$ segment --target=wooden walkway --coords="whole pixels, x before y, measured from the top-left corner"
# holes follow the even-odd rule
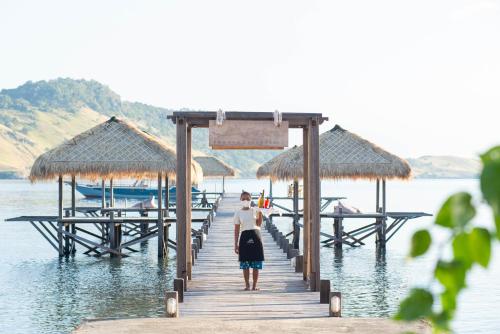
[[[260,291],[243,291],[244,283],[237,256],[234,252],[234,227],[232,219],[234,213],[240,206],[239,195],[228,194],[221,202],[207,239],[199,253],[193,269],[193,279],[188,282],[188,289],[184,297],[184,303],[180,304],[180,317],[196,316],[220,318],[243,319],[256,319],[303,318],[328,316],[328,305],[319,304],[319,292],[311,292],[302,278],[302,273],[296,273],[287,257],[263,227],[261,231],[263,239],[265,254],[264,268],[260,273],[259,283]]]
[[[421,321],[411,324],[397,323],[389,319],[377,318],[328,318],[328,304],[319,304],[319,292],[311,292],[302,278],[302,273],[296,273],[289,260],[263,227],[262,232],[266,259],[259,281],[260,291],[243,291],[244,283],[237,256],[233,251],[234,238],[233,213],[239,206],[239,198],[235,195],[226,195],[220,203],[218,211],[210,229],[208,237],[200,251],[193,267],[193,279],[188,282],[188,290],[184,295],[184,302],[180,304],[180,318],[145,318],[110,320],[86,321],[75,330],[75,334],[130,334],[135,333],[156,334],[170,332],[185,334],[219,334],[248,333],[273,334],[279,331],[285,333],[315,333],[319,334],[344,333],[372,334],[377,332],[391,334],[407,332],[424,333],[431,333],[430,327]]]

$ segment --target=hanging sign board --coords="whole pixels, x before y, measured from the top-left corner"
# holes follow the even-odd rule
[[[274,121],[244,120],[224,120],[221,125],[217,125],[215,120],[209,120],[209,146],[213,149],[283,149],[288,146],[288,121],[282,121],[279,126],[275,126]]]

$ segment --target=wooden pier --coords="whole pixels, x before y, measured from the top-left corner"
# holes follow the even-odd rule
[[[79,334],[88,333],[162,333],[166,331],[173,331],[177,333],[250,333],[275,333],[280,330],[289,333],[372,333],[376,330],[386,333],[399,333],[407,331],[418,333],[430,333],[430,329],[425,323],[403,324],[380,318],[329,318],[329,304],[320,304],[320,292],[313,292],[303,278],[302,271],[296,272],[292,262],[273,239],[267,229],[261,228],[265,252],[264,268],[260,273],[259,283],[260,291],[244,291],[244,283],[237,256],[234,252],[233,243],[234,224],[232,220],[234,212],[239,208],[239,194],[227,194],[220,202],[216,215],[211,224],[207,238],[193,262],[192,276],[183,295],[183,302],[179,304],[179,318],[150,318],[92,321],[85,322],[74,331]]]

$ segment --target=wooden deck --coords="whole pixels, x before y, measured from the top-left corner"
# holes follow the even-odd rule
[[[234,252],[234,234],[233,215],[240,205],[238,195],[227,195],[221,202],[207,239],[193,267],[193,279],[188,282],[188,289],[184,297],[184,303],[180,304],[180,317],[187,317],[194,316],[239,319],[255,319],[302,318],[328,316],[328,305],[319,304],[319,292],[311,292],[302,278],[302,273],[296,273],[285,253],[280,249],[266,230],[261,228],[265,252],[264,268],[260,273],[259,283],[260,291],[243,291],[244,283],[237,256]]]
[[[244,283],[237,256],[233,251],[234,229],[232,219],[234,212],[239,206],[239,198],[235,195],[226,195],[220,203],[215,219],[212,223],[208,237],[200,251],[193,267],[193,279],[188,282],[188,290],[184,295],[184,302],[180,304],[180,318],[145,318],[110,320],[94,320],[85,322],[74,331],[78,334],[149,333],[153,334],[169,332],[182,333],[275,333],[279,331],[289,333],[368,333],[382,332],[390,334],[406,332],[431,333],[430,327],[422,322],[410,324],[398,323],[388,319],[378,318],[328,318],[328,304],[319,304],[319,292],[311,292],[302,278],[302,273],[296,273],[286,255],[276,244],[268,232],[263,227],[262,232],[266,259],[259,280],[260,291],[243,291]]]

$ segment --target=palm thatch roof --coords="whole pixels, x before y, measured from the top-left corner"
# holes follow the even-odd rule
[[[59,175],[74,175],[81,178],[93,179],[102,178],[155,178],[160,172],[171,177],[175,176],[176,170],[176,154],[173,149],[149,134],[122,120],[112,116],[112,118],[80,134],[43,154],[36,159],[31,170],[30,181],[53,179]],[[197,162],[193,161],[191,166],[193,183],[201,181],[203,174],[201,167]]]
[[[336,125],[334,128],[320,135],[319,141],[320,159],[320,178],[325,179],[408,179],[411,175],[411,169],[408,163],[404,160],[384,150],[372,143]],[[301,146],[291,148],[272,159],[257,170],[257,178],[269,177],[273,180],[288,180],[299,179],[303,177],[303,148]]]
[[[236,176],[236,170],[224,162],[215,157],[211,156],[199,156],[192,158],[199,163],[203,171],[203,177],[221,177]]]

